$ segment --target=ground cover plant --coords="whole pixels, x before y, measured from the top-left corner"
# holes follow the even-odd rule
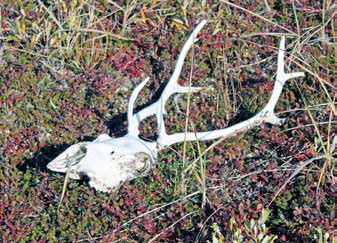
[[[336,93],[336,74],[337,52],[336,39],[337,5],[332,1],[118,1],[5,0],[0,3],[0,238],[4,242],[336,242],[336,237]],[[123,185],[116,192],[109,194],[97,192],[89,187],[86,180],[68,182],[63,196],[64,175],[48,172],[45,165],[71,144],[91,139],[104,132],[116,137],[125,133],[127,100],[133,89],[144,77],[151,76],[151,81],[142,92],[138,101],[139,108],[153,101],[160,95],[163,84],[170,76],[182,45],[194,26],[204,17],[210,21],[199,35],[200,39],[187,58],[180,81],[183,85],[209,86],[208,92],[169,100],[166,122],[168,131],[203,131],[227,126],[251,117],[267,102],[273,86],[276,64],[277,47],[282,33],[287,37],[287,65],[289,69],[306,72],[306,77],[288,82],[277,106],[278,115],[289,119],[282,127],[265,125],[226,140],[177,144],[161,152],[158,163],[149,176],[137,179]],[[155,119],[151,118],[142,123],[142,134],[152,140],[156,128]]]

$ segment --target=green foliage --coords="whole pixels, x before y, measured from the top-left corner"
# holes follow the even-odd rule
[[[321,227],[319,227],[316,229],[317,233],[315,234],[317,241],[315,242],[320,243],[326,243],[330,242],[335,243],[337,242],[337,235],[332,233],[331,238],[330,235],[328,232],[324,232]],[[329,237],[330,239],[329,241]]]
[[[212,234],[212,243],[224,243],[225,238],[220,231],[220,229],[218,225],[218,224],[215,223],[211,226],[214,232]],[[206,241],[209,243],[210,243],[210,241]]]
[[[268,233],[268,229],[265,224],[269,217],[270,211],[266,209],[263,209],[260,217],[257,221],[253,219],[244,221],[244,229],[241,229],[233,216],[230,220],[230,226],[229,226],[231,233],[230,242],[237,243],[273,243],[277,238],[277,236]],[[213,231],[212,236],[212,243],[221,243],[225,242],[225,238],[220,231],[219,227],[215,222],[212,226]]]

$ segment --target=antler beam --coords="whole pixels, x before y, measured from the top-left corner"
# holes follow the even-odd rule
[[[287,80],[295,78],[304,76],[304,72],[285,73],[284,68],[285,42],[285,38],[286,37],[282,36],[278,53],[277,74],[276,79],[271,97],[269,101],[262,111],[257,114],[253,117],[249,119],[239,123],[227,128],[216,130],[204,132],[199,132],[179,133],[171,135],[167,135],[164,128],[161,130],[161,134],[159,137],[158,143],[162,146],[168,146],[180,142],[184,141],[209,140],[215,139],[221,137],[227,137],[232,136],[240,132],[248,130],[253,127],[257,126],[264,122],[276,125],[281,125],[285,120],[277,117],[274,112],[275,107],[282,91],[284,85]],[[163,114],[159,112],[159,116],[162,118]]]

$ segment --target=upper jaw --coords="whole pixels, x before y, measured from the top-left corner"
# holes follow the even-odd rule
[[[85,156],[87,151],[86,146],[87,142],[83,142],[72,145],[68,148],[62,153],[53,160],[52,161],[48,163],[47,168],[50,170],[57,172],[65,173],[69,167],[75,166],[76,165],[80,163],[81,161]]]

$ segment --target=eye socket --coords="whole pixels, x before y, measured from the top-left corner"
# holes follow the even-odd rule
[[[113,155],[115,152],[116,151],[113,151],[109,154]]]
[[[79,149],[82,154],[86,154],[87,152],[87,147],[86,149],[85,145],[81,145],[79,148]]]
[[[85,157],[87,152],[87,148],[86,148],[85,144],[81,144],[83,145],[80,145],[77,152],[73,155],[68,158],[69,162],[68,160],[69,165],[73,166],[77,164]]]

